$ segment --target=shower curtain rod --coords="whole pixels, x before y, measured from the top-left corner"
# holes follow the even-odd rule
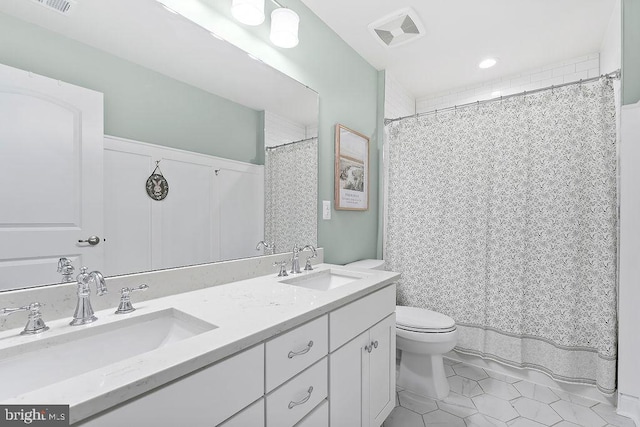
[[[311,137],[295,141],[282,144],[278,145],[265,147],[266,150],[270,150],[272,149],[279,148],[298,143],[308,141],[315,139],[317,139],[317,137],[313,136],[315,137]]]
[[[612,72],[595,77],[575,81],[541,88],[493,98],[486,100],[477,101],[429,111],[392,119],[384,118],[384,124],[385,126],[393,122],[410,118],[415,118],[440,112],[455,110],[471,106],[477,106],[483,104],[499,101],[515,97],[528,95],[545,91],[578,84],[588,83],[599,80],[602,78],[611,79],[620,79],[621,74],[621,70],[619,69]]]

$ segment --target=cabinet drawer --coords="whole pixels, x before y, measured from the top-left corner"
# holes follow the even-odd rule
[[[328,351],[328,314],[298,327],[275,338],[266,343],[266,391],[269,392],[326,355]]]
[[[88,420],[80,425],[94,427],[130,426],[133,420],[140,420],[144,415],[144,426],[178,426],[203,427],[215,426],[262,397],[264,390],[264,348],[262,344],[242,352],[153,390],[146,394],[128,401],[117,407]]]
[[[244,409],[239,413],[235,415],[231,418],[218,426],[219,427],[264,427],[264,398],[261,399]]]
[[[375,324],[395,311],[396,299],[396,286],[393,284],[329,313],[330,346],[329,351],[332,352]]]
[[[294,427],[328,427],[328,402],[329,401],[325,400],[307,416]]]
[[[320,361],[277,389],[267,396],[266,401],[266,415],[267,427],[290,427],[294,425],[304,417],[323,400],[327,397],[327,374],[328,364],[326,356]]]

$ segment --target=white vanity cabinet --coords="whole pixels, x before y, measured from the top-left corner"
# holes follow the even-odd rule
[[[395,406],[395,286],[392,285],[330,313],[330,347],[332,351],[329,357],[330,369],[329,377],[330,423],[331,427],[379,427]]]
[[[265,407],[264,398],[262,398],[218,426],[219,427],[265,427],[265,418],[264,413]]]
[[[214,427],[263,397],[264,392],[264,344],[260,344],[158,388],[152,391],[78,424],[82,426],[91,427],[135,426],[139,427],[168,426]]]
[[[379,427],[395,405],[395,284],[381,289],[245,350],[158,388],[75,425],[91,427],[107,427],[123,425],[149,426],[242,427]]]

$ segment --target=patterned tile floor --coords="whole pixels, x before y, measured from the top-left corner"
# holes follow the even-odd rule
[[[398,388],[395,409],[385,421],[382,427],[542,427],[546,426],[563,427],[635,427],[631,419],[617,415],[614,408],[609,405],[493,372],[445,359],[445,366],[451,390],[449,396],[442,400],[436,401]]]

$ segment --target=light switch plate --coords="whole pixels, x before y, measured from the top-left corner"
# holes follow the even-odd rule
[[[326,220],[330,220],[331,218],[331,201],[327,200],[323,200],[323,219]]]

